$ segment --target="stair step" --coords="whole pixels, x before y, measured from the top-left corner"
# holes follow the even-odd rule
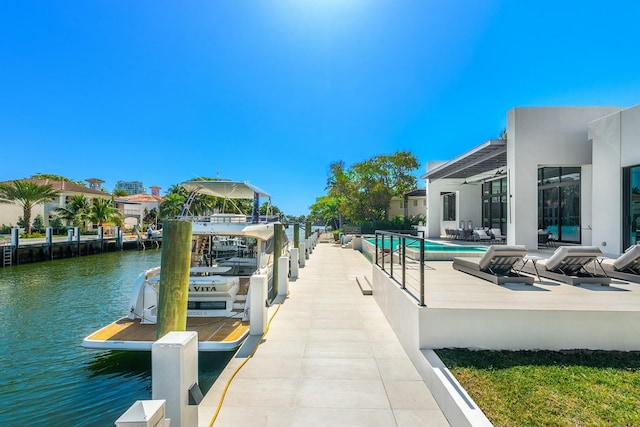
[[[369,280],[366,276],[362,277],[360,277],[356,276],[356,281],[363,295],[372,295],[372,287]]]

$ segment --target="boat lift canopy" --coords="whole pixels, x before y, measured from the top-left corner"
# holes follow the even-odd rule
[[[253,199],[256,193],[260,197],[271,199],[270,195],[261,189],[247,182],[237,182],[226,180],[212,180],[200,181],[196,180],[182,183],[181,186],[191,193],[196,193],[230,199]]]

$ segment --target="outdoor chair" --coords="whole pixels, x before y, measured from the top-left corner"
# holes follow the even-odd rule
[[[538,247],[549,247],[549,233],[545,230],[539,230],[538,233]]]
[[[476,241],[478,240],[483,241],[490,241],[492,237],[488,235],[485,230],[481,229],[478,229],[473,231],[473,240]]]
[[[496,284],[515,283],[533,284],[533,277],[521,275],[514,267],[516,264],[521,263],[523,258],[527,255],[526,247],[522,245],[514,245],[510,246],[506,245],[490,245],[482,257],[455,257],[453,260],[453,268],[462,272],[473,275]]]
[[[619,257],[616,259],[602,259],[600,264],[607,276],[632,282],[640,283],[640,245],[632,245]]]
[[[497,228],[493,228],[489,230],[495,242],[503,243],[506,243],[506,236],[501,234],[501,230]]]
[[[603,274],[599,274],[596,270],[598,259],[602,253],[598,247],[586,246],[562,246],[555,250],[550,258],[537,261],[537,272],[540,276],[573,285],[578,285],[582,283],[594,283],[607,286],[612,282],[610,278]],[[589,264],[593,265],[593,273],[587,267]],[[531,267],[529,267],[524,270],[531,273]]]

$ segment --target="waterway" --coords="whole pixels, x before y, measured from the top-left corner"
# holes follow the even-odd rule
[[[0,426],[42,425],[53,426],[113,426],[116,419],[136,400],[151,399],[151,355],[147,352],[98,351],[81,348],[82,339],[95,330],[125,315],[133,281],[141,271],[160,264],[160,250],[118,252],[30,264],[0,269],[0,397]],[[233,353],[209,353],[199,355],[199,382],[204,393],[209,388],[231,357]]]

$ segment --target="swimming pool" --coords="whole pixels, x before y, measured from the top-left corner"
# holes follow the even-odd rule
[[[425,252],[438,252],[457,253],[462,252],[469,253],[467,252],[481,253],[486,252],[486,247],[482,246],[464,245],[459,245],[447,244],[435,241],[425,240]],[[420,246],[419,240],[414,240],[407,238],[406,241],[407,247],[419,250]],[[397,238],[394,238],[392,251],[395,251],[400,243]],[[384,248],[389,248],[390,244],[390,238],[384,238]],[[375,238],[368,238],[367,241],[374,245],[375,245]],[[378,244],[382,244],[381,239],[379,239]]]
[[[486,247],[482,246],[448,244],[429,240],[425,240],[425,250],[424,259],[431,261],[450,261],[455,257],[479,257],[486,251]],[[415,260],[420,260],[420,241],[407,238],[406,243],[407,245],[406,256]],[[363,240],[369,245],[368,250],[373,258],[375,255],[375,238],[368,238]],[[394,237],[392,250],[396,251],[398,247],[399,243],[398,239]],[[390,248],[390,240],[387,236],[384,241],[384,248]],[[378,239],[378,245],[382,244],[381,239]]]

